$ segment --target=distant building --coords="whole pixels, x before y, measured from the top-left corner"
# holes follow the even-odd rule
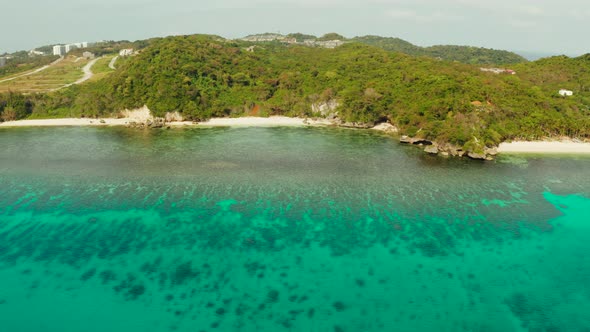
[[[95,55],[93,53],[86,51],[84,52],[83,53],[83,58],[88,59],[94,59],[95,57]]]
[[[573,96],[573,91],[564,89],[559,90],[559,92],[560,95],[565,97],[566,96]]]
[[[121,49],[119,53],[119,56],[123,57],[132,55],[133,53],[133,49]]]
[[[4,57],[0,57],[0,67],[4,67],[6,64],[6,58]]]
[[[316,45],[326,48],[335,48],[340,46],[344,44],[344,42],[339,40],[332,40],[328,41],[322,41],[316,42]]]
[[[65,45],[65,53],[68,53],[73,50],[77,48],[78,48],[76,44],[69,44]]]
[[[66,53],[66,47],[63,45],[57,45],[53,46],[53,55],[62,56],[64,56]]]
[[[277,40],[281,41],[285,39],[286,37],[280,34],[269,33],[265,33],[265,34],[252,35],[242,38],[242,40],[252,42],[271,42]]]
[[[481,71],[486,72],[491,72],[495,74],[499,74],[504,73],[514,75],[517,73],[515,71],[510,69],[496,68],[480,68]]]
[[[339,40],[319,41],[318,41],[314,39],[307,39],[303,41],[303,45],[309,46],[312,47],[335,48],[340,46],[344,44],[344,42]]]
[[[264,33],[266,34],[251,35],[243,38],[240,40],[251,42],[271,42],[276,41],[281,42],[287,44],[297,44],[312,47],[335,48],[341,46],[346,42],[339,40],[334,40],[320,41],[312,38],[303,40],[302,42],[298,42],[296,38],[284,36],[284,35],[272,33]]]
[[[38,51],[34,49],[32,50],[30,50],[28,54],[30,56],[37,56],[37,55],[41,56],[45,55],[45,53],[40,51]]]

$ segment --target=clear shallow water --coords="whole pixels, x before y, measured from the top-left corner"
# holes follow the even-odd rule
[[[286,128],[203,129],[156,131],[139,131],[115,128],[0,129],[0,323],[6,331],[500,331],[590,331],[590,178],[589,157],[504,157],[489,163],[430,157],[411,147],[402,147],[384,135],[354,130]]]

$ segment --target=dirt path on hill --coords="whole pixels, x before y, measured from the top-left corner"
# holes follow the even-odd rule
[[[41,67],[29,72],[13,77],[6,79],[0,80],[0,84],[1,83],[17,79],[23,77],[32,75],[40,72],[45,70],[50,67],[58,63],[64,59],[62,56],[61,58],[60,58],[48,65]]]
[[[108,67],[114,70],[116,70],[115,63],[117,60],[119,56],[114,56],[116,57],[112,58],[108,66],[110,66]]]
[[[96,62],[102,58],[103,57],[99,57],[87,63],[82,69],[84,76],[76,81],[72,83],[67,84],[61,87],[52,90],[50,91],[55,91],[72,86],[73,85],[77,85],[82,83],[90,79],[94,76],[94,74],[91,69],[92,69],[92,67]]]

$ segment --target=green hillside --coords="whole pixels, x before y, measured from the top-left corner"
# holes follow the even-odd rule
[[[351,39],[351,41],[373,46],[389,51],[398,52],[410,55],[417,56],[427,56],[422,48],[404,40],[399,38],[374,36],[368,35],[370,36],[355,37]]]
[[[578,58],[556,57],[515,66],[516,75],[483,73],[478,66],[411,56],[357,43],[349,43],[335,49],[283,45],[279,43],[258,44],[252,49],[252,43],[221,40],[217,37],[193,35],[152,40],[140,54],[121,64],[117,71],[101,80],[70,88],[54,94],[25,96],[13,94],[0,96],[0,112],[20,117],[58,116],[64,113],[90,117],[105,116],[120,110],[147,106],[159,117],[170,111],[180,111],[187,119],[200,120],[212,117],[252,115],[323,116],[312,112],[312,105],[336,101],[339,105],[336,116],[345,121],[371,124],[388,121],[399,127],[400,133],[444,143],[451,143],[475,152],[513,138],[536,139],[551,136],[590,138],[590,55]],[[563,98],[556,92],[562,87],[574,90],[574,97]]]
[[[446,45],[435,45],[437,46],[426,47],[424,48],[426,55],[448,61],[455,61],[472,64],[496,64],[500,65],[505,64],[512,64],[526,62],[527,60],[523,57],[515,53],[503,50],[497,50],[485,48],[468,46]]]
[[[381,48],[390,51],[399,52],[415,56],[426,56],[449,61],[456,61],[471,64],[514,64],[528,61],[525,58],[512,52],[485,48],[467,46],[445,45],[440,45],[428,47],[420,47],[398,38],[374,36],[353,37],[351,41],[357,42]]]

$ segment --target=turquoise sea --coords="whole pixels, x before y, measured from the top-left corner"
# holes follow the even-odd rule
[[[0,330],[9,332],[188,331],[590,331],[590,156],[503,156],[492,162],[427,156],[414,147],[401,146],[391,137],[366,131],[319,128],[203,128],[142,131],[123,128],[0,128]]]

